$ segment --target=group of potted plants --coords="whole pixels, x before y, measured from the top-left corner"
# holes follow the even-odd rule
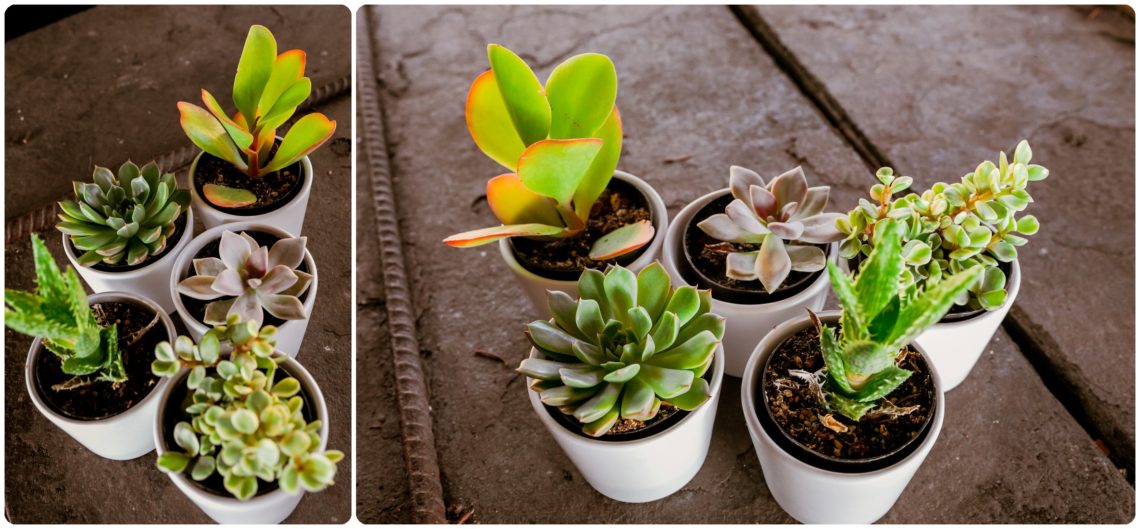
[[[325,401],[312,376],[296,361],[317,294],[318,270],[301,232],[314,173],[307,155],[330,138],[336,123],[317,113],[299,117],[281,138],[276,134],[311,92],[310,79],[304,76],[305,53],[298,49],[278,54],[276,40],[266,27],[254,25],[249,30],[235,76],[232,97],[237,113],[228,114],[208,91],[201,91],[205,108],[179,102],[184,133],[201,151],[189,170],[189,190],[179,189],[173,173],[163,173],[153,161],[140,168],[128,160],[116,172],[97,166],[91,182],[74,182],[75,199],[59,202],[61,242],[72,266],[62,273],[41,239],[31,236],[37,286],[35,292],[5,291],[6,326],[35,338],[26,363],[25,378],[32,401],[42,414],[98,456],[125,461],[158,450],[157,464],[192,501],[217,522],[276,523],[287,517],[300,500],[300,491],[320,491],[332,483],[342,452],[327,449],[328,417]],[[176,336],[169,313],[176,312],[191,336]],[[195,217],[207,228],[195,237]],[[87,297],[80,275],[95,294]]]
[[[965,379],[1017,295],[1020,279],[1016,248],[1038,229],[1036,217],[1021,214],[1032,201],[1025,187],[1048,176],[1046,168],[1032,164],[1028,142],[1018,143],[1012,160],[985,161],[958,182],[903,195],[914,180],[882,167],[867,199],[848,213],[827,212],[829,187],[810,185],[799,166],[767,181],[753,170],[731,166],[728,187],[693,200],[670,225],[658,192],[641,179],[616,170],[622,139],[613,62],[601,54],[577,55],[556,66],[543,85],[523,59],[494,43],[488,49],[490,68],[475,79],[467,98],[467,125],[478,148],[511,171],[487,182],[487,199],[501,225],[455,235],[443,241],[458,248],[498,242],[502,256],[543,317],[525,326],[532,349],[517,370],[527,376],[529,399],[543,424],[596,491],[622,502],[649,502],[675,493],[696,475],[707,454],[724,373],[741,378],[743,412],[769,489],[785,511],[802,522],[874,522],[889,510],[937,440],[945,412],[942,396]],[[842,310],[820,312],[831,288]]]

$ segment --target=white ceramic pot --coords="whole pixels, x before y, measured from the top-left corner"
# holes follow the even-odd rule
[[[33,403],[39,412],[89,450],[102,457],[115,460],[130,460],[147,454],[155,448],[153,437],[150,433],[158,410],[161,396],[170,384],[169,378],[161,378],[148,395],[141,401],[125,411],[109,418],[97,420],[80,420],[62,416],[48,407],[35,386],[35,371],[39,354],[48,354],[38,338],[32,342],[25,366],[25,376],[26,388]],[[147,309],[157,314],[168,339],[172,343],[176,336],[174,325],[167,314],[153,301],[123,292],[104,292],[88,296],[89,304],[117,302],[133,304]]]
[[[164,253],[162,257],[134,270],[119,272],[105,271],[80,265],[67,235],[62,233],[63,247],[67,258],[93,292],[97,293],[113,291],[130,293],[156,302],[166,314],[174,312],[175,308],[167,283],[170,274],[178,257],[194,236],[194,215],[192,209],[188,208],[185,213],[185,226],[177,241],[170,241],[174,246]]]
[[[756,304],[743,304],[727,302],[713,298],[711,312],[726,317],[726,328],[722,343],[725,350],[725,373],[731,376],[741,377],[745,370],[745,366],[757,343],[770,331],[782,322],[806,315],[806,309],[817,311],[823,307],[830,289],[827,275],[825,271],[800,292],[788,298],[770,303]],[[683,239],[686,228],[700,209],[710,202],[730,191],[723,189],[705,195],[687,205],[677,216],[669,227],[662,252],[662,262],[675,286],[690,285],[681,274],[683,255]],[[834,262],[837,258],[838,248],[836,242],[829,245],[828,258]]]
[[[883,469],[866,472],[837,472],[822,469],[804,462],[785,451],[768,434],[758,419],[757,410],[765,405],[755,399],[761,371],[772,351],[785,339],[800,330],[814,325],[806,315],[776,326],[758,345],[748,362],[742,382],[741,393],[743,411],[767,486],[778,503],[790,516],[803,523],[864,524],[875,522],[889,511],[926,457],[938,438],[943,422],[945,405],[941,382],[937,368],[927,357],[934,385],[935,413],[926,436],[912,452],[900,461]],[[827,311],[818,315],[824,322],[836,322],[841,311]],[[912,343],[911,347],[925,356],[921,346]]]
[[[273,226],[251,222],[237,222],[220,225],[207,230],[193,239],[179,257],[168,278],[167,289],[174,302],[177,313],[196,343],[211,327],[200,321],[190,314],[177,291],[177,284],[193,273],[193,260],[196,253],[207,244],[221,237],[223,230],[238,233],[246,230],[264,232],[283,238],[293,237],[290,232]],[[277,341],[277,349],[291,357],[295,357],[300,349],[316,299],[319,275],[318,270],[309,250],[307,248],[304,262],[313,278],[303,302],[306,318],[302,320],[289,320],[278,326]]]
[[[191,200],[192,206],[207,230],[222,224],[236,222],[245,222],[263,224],[279,227],[290,233],[301,235],[314,175],[309,156],[301,158],[303,180],[300,192],[285,204],[268,213],[253,215],[241,215],[221,211],[206,201],[199,195],[194,181],[198,162],[204,153],[200,153],[192,162],[189,173]]]
[[[213,520],[223,524],[278,524],[291,514],[303,496],[303,492],[291,495],[278,488],[270,492],[257,495],[246,501],[241,501],[229,495],[220,495],[202,487],[188,478],[185,473],[167,473],[178,489]],[[301,383],[303,393],[306,397],[305,406],[315,411],[315,419],[321,421],[319,452],[326,449],[329,428],[328,413],[324,397],[312,376],[295,360],[288,358],[280,367]],[[159,412],[150,425],[151,440],[157,448],[157,455],[161,456],[168,448],[163,423],[163,412],[175,386],[172,386],[162,393],[158,406]],[[174,384],[184,385],[188,370],[184,370],[172,379]]]
[[[927,329],[915,340],[924,350],[927,356],[942,376],[944,391],[950,391],[963,382],[971,371],[1009,311],[1019,291],[1021,280],[1019,262],[1013,261],[1007,284],[1007,297],[1005,303],[998,309],[985,312],[965,320],[952,322],[940,322]]]
[[[539,399],[538,393],[528,388],[533,379],[527,378],[527,392],[533,408],[543,424],[592,487],[602,494],[615,500],[631,503],[649,502],[669,496],[683,487],[696,475],[705,460],[711,439],[722,384],[724,359],[723,349],[718,346],[715,352],[710,387],[712,397],[704,404],[665,430],[644,438],[627,441],[604,441],[591,438],[570,431],[551,416]],[[539,354],[532,348],[531,358]]]
[[[516,277],[536,310],[536,314],[545,315],[549,314],[547,299],[547,291],[561,291],[577,298],[577,280],[560,280],[543,277],[524,268],[515,258],[507,239],[500,239],[499,248],[503,259]],[[653,238],[641,255],[626,267],[636,273],[643,269],[657,259],[668,227],[668,212],[659,194],[647,183],[634,175],[621,171],[615,171],[613,178],[630,184],[643,194],[648,201],[655,233]]]

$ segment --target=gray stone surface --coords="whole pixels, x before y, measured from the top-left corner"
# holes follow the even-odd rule
[[[615,523],[790,522],[768,493],[741,417],[738,381],[727,380],[708,459],[697,477],[676,495],[647,505],[620,505],[593,491],[541,426],[527,402],[522,377],[511,370],[528,350],[521,328],[535,315],[493,246],[459,251],[438,242],[449,234],[494,223],[481,197],[486,179],[502,171],[473,146],[463,122],[463,103],[470,81],[485,68],[484,44],[495,41],[518,51],[545,76],[556,63],[577,52],[596,51],[613,56],[619,71],[619,97],[627,139],[620,168],[641,176],[657,188],[673,213],[698,195],[725,185],[728,164],[742,164],[769,175],[801,163],[811,177],[834,187],[835,203],[847,208],[865,191],[867,170],[724,7],[515,7],[381,7],[377,23],[368,29],[379,42],[379,75],[405,247],[420,315],[419,328],[429,380],[444,490],[451,516],[482,522],[582,522]],[[968,383],[950,396],[944,436],[887,521],[900,522],[1128,521],[1134,509],[1133,491],[1048,391],[1004,334],[1000,334]],[[374,490],[361,489],[359,502],[385,502]],[[362,240],[358,249],[362,263],[378,259]],[[475,355],[476,349],[498,355],[504,362]],[[359,220],[371,213],[360,208]]]
[[[1134,261],[1135,257],[1135,76],[1133,19],[1113,8],[1031,7],[896,7],[862,8],[833,6],[820,8],[764,7],[759,10],[790,50],[829,90],[871,141],[896,165],[895,170],[916,177],[916,186],[957,179],[985,159],[996,160],[997,150],[1011,151],[1018,140],[1027,137],[1034,149],[1034,162],[1050,167],[1051,177],[1029,187],[1036,202],[1029,208],[1042,222],[1041,230],[1021,252],[1023,282],[1015,313],[1043,343],[1047,355],[1076,387],[1078,397],[1093,410],[1091,416],[1126,461],[1134,461],[1135,433]]]
[[[256,22],[268,24],[282,44],[308,50],[310,74],[317,85],[349,73],[350,15],[344,8],[226,8],[201,6],[192,8],[95,8],[7,43],[6,207],[10,215],[37,208],[70,190],[70,180],[90,178],[92,163],[117,166],[128,154],[147,160],[186,144],[174,104],[184,89],[191,97],[203,83],[229,96],[228,84],[247,26]],[[31,339],[5,330],[5,392],[6,519],[16,523],[204,523],[209,521],[155,466],[153,453],[128,462],[107,461],[89,452],[37,412],[26,394],[23,366]],[[321,288],[299,359],[315,378],[325,396],[330,413],[330,448],[342,449],[349,458],[340,465],[336,484],[322,493],[306,495],[288,522],[343,523],[351,517],[352,454],[351,422],[351,239],[348,227],[351,196],[351,99],[342,96],[319,109],[340,125],[332,140],[312,156],[316,177],[303,230],[321,273]],[[21,289],[33,288],[29,241],[19,240],[5,248],[5,287]],[[66,264],[57,231],[43,233],[59,264]],[[16,146],[25,129],[37,131],[27,144]],[[189,69],[182,74],[163,74],[174,63]],[[16,109],[24,109],[24,125],[17,125]],[[56,45],[65,48],[61,59],[52,53]],[[86,109],[87,116],[76,121],[78,109]]]

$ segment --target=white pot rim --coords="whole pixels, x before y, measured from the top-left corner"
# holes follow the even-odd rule
[[[679,247],[689,220],[695,215],[698,210],[726,193],[732,192],[729,188],[722,188],[703,195],[689,203],[678,213],[669,227],[661,257],[677,272],[678,279],[684,284],[690,286],[681,273],[682,268],[680,260],[683,249]],[[801,291],[787,298],[765,303],[744,304],[729,302],[713,297],[715,301],[727,307],[735,308],[743,311],[752,310],[772,311],[800,305],[827,287],[829,282],[825,269],[818,277]],[[838,242],[828,243],[828,259],[834,262],[838,259]]]
[[[27,391],[36,408],[45,414],[49,414],[60,423],[81,426],[96,424],[109,425],[125,422],[133,414],[144,408],[145,404],[152,400],[157,399],[166,391],[170,381],[164,377],[160,377],[158,382],[143,399],[123,412],[107,418],[91,420],[79,420],[59,414],[47,405],[40,396],[34,381],[38,356],[44,350],[41,338],[35,337],[29,351],[25,365],[25,379]],[[169,341],[173,341],[178,334],[169,316],[154,302],[146,298],[129,293],[117,291],[108,291],[87,296],[89,304],[108,302],[121,302],[137,304],[155,312],[165,329]]]
[[[193,237],[194,223],[193,208],[188,205],[185,209],[184,214],[186,218],[185,226],[180,237],[173,245],[169,247],[163,256],[136,269],[125,271],[113,271],[101,270],[88,266],[78,265],[78,258],[73,251],[67,234],[61,233],[64,251],[68,259],[78,267],[82,267],[85,271],[98,275],[120,279],[129,279],[143,276],[152,269],[168,264],[176,260],[181,252],[177,251],[179,247],[183,245]]]
[[[1011,271],[1006,283],[1007,293],[1005,303],[997,308],[979,313],[968,318],[960,320],[946,322],[941,320],[935,324],[941,328],[953,328],[966,327],[972,325],[985,318],[991,314],[1000,312],[1013,303],[1019,293],[1021,280],[1020,268],[1019,261],[1015,259],[1011,264]]]
[[[668,212],[663,200],[654,188],[646,182],[635,175],[619,170],[614,170],[614,178],[632,185],[636,189],[645,197],[649,205],[653,225],[655,230],[654,237],[644,249],[642,255],[624,267],[632,269],[646,267],[655,260],[659,249],[663,244],[669,225]],[[522,266],[514,256],[507,239],[500,239],[498,245],[502,256],[509,266],[520,275],[532,281],[544,281],[574,284],[577,280],[565,280],[549,278],[535,273]]]
[[[574,444],[585,447],[602,448],[635,448],[658,440],[681,427],[684,423],[694,421],[696,415],[706,410],[711,401],[716,398],[720,391],[724,374],[724,359],[723,346],[718,344],[714,352],[713,368],[710,386],[710,399],[694,410],[689,412],[676,423],[664,430],[642,438],[624,441],[604,441],[587,437],[567,430],[563,425],[559,423],[545,410],[545,406],[539,399],[537,393],[531,390],[530,386],[534,379],[526,377],[526,390],[534,408],[541,421],[552,431],[563,431],[567,435],[563,438]],[[528,357],[532,358],[537,357],[538,351],[533,346]]]
[[[292,205],[302,200],[306,200],[310,193],[314,178],[312,166],[310,159],[307,155],[301,158],[303,183],[300,191],[290,200],[277,206],[273,210],[258,214],[245,215],[221,210],[215,207],[198,193],[194,182],[198,161],[206,153],[202,151],[193,159],[189,171],[189,189],[194,201],[202,207],[215,211],[219,213],[236,217],[247,217],[252,220],[262,215],[270,214]],[[276,140],[283,140],[280,136]]]
[[[266,224],[251,221],[221,224],[203,232],[191,240],[179,256],[171,272],[169,287],[177,313],[187,327],[196,329],[204,333],[212,327],[193,317],[183,303],[177,289],[182,271],[189,270],[195,254],[208,243],[220,238],[223,231],[238,233],[245,230],[265,232],[281,238],[290,238],[295,237],[286,230]],[[317,267],[309,249],[306,247],[304,260],[313,278],[303,305],[308,319],[311,315],[316,298],[319,276]],[[289,325],[295,320],[286,320],[279,328]]]
[[[762,368],[760,358],[768,355],[775,346],[793,333],[813,323],[807,315],[802,317],[788,320],[776,327],[761,340],[750,357],[742,378],[741,395],[743,411],[749,429],[776,448],[775,452],[783,460],[803,470],[823,474],[830,479],[850,481],[862,481],[874,477],[886,475],[916,459],[923,458],[936,440],[942,427],[945,413],[945,405],[941,379],[934,364],[918,344],[912,341],[909,346],[923,356],[932,377],[935,397],[935,413],[925,438],[905,457],[884,468],[862,472],[840,472],[824,469],[807,463],[791,455],[775,442],[760,423],[757,414],[757,404],[754,397],[758,375],[758,370]],[[820,320],[838,317],[842,314],[838,309],[816,313]]]
[[[229,496],[224,496],[208,491],[192,482],[184,472],[175,473],[165,472],[185,495],[194,497],[194,501],[218,508],[233,508],[239,506],[243,508],[253,508],[272,503],[276,498],[283,496],[292,496],[279,487],[270,492],[257,495],[245,501]],[[308,394],[313,402],[305,402],[306,406],[313,406],[315,413],[315,420],[321,420],[319,451],[324,451],[327,446],[329,425],[327,405],[324,396],[312,375],[296,360],[276,350],[273,355],[286,358],[280,366],[291,376],[300,382],[304,393]],[[162,393],[155,419],[153,433],[155,442],[156,456],[160,456],[166,451],[167,445],[163,428],[163,415],[169,398],[173,393],[173,381],[180,381],[189,370],[183,368],[177,375],[165,379],[172,384]],[[303,495],[305,491],[301,488],[296,495]]]

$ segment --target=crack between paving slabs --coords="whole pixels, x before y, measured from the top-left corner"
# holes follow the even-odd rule
[[[1065,409],[1119,470],[1123,471],[1124,478],[1131,486],[1135,486],[1134,443],[1129,443],[1126,433],[1109,425],[1106,419],[1112,417],[1112,410],[1088,391],[1087,381],[1075,366],[1066,367],[1060,364],[1063,357],[1059,344],[1015,302],[1002,326],[1022,354],[1026,357],[1049,392]],[[784,73],[819,112],[840,137],[861,158],[868,169],[873,172],[884,166],[896,167],[864,133],[827,89],[825,84],[807,69],[779,38],[777,34],[754,6],[727,6],[731,12]]]

